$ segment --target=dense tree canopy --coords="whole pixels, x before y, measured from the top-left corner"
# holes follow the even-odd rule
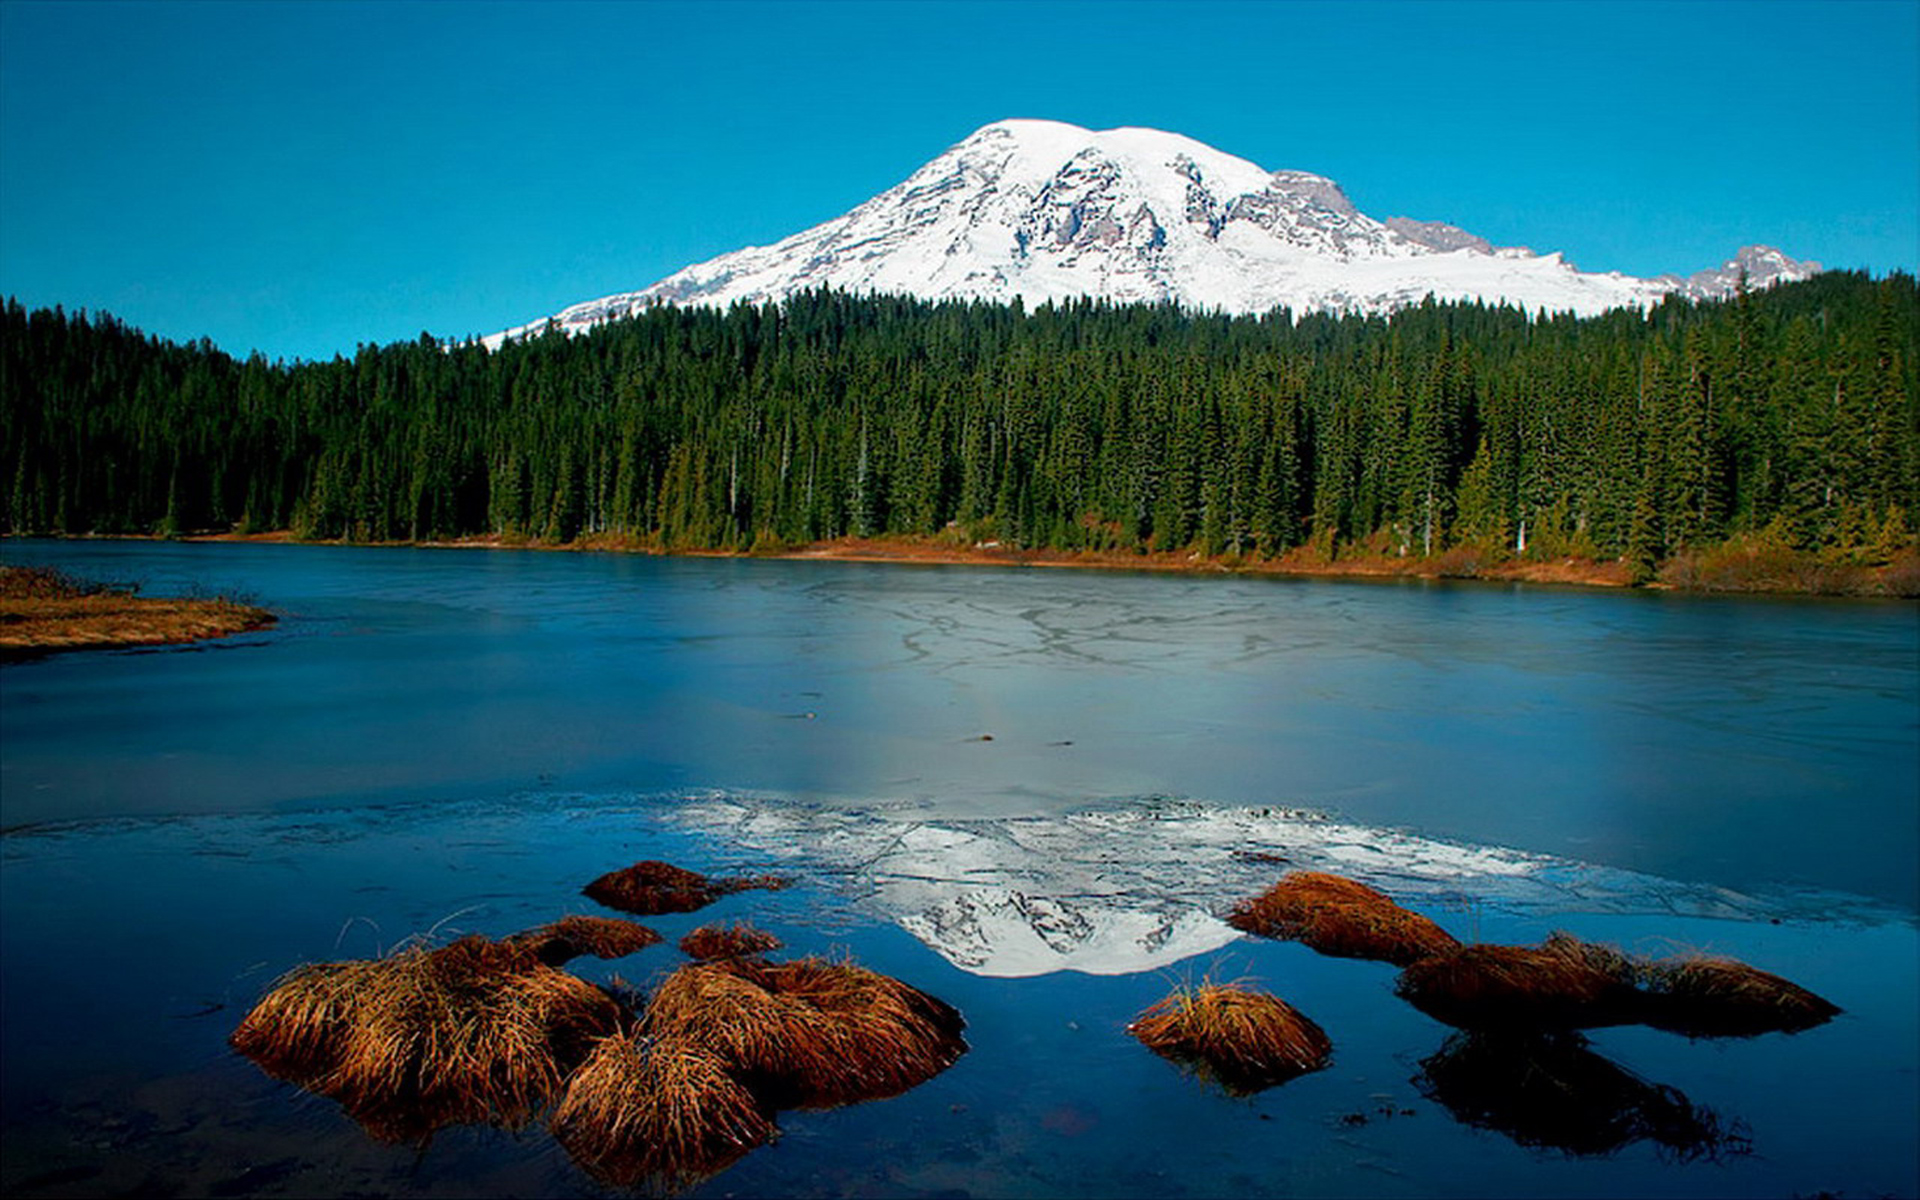
[[[943,530],[1020,546],[1162,549],[1272,556],[1304,544],[1420,555],[1463,544],[1620,558],[1648,567],[1676,551],[1763,529],[1793,545],[1870,562],[1905,544],[1920,488],[1915,279],[1838,272],[1713,304],[1679,303],[1585,319],[1431,301],[1390,317],[1229,317],[1089,302],[1039,308],[811,293],[774,307],[654,308],[574,338],[554,331],[494,350],[421,338],[323,362],[283,364],[149,338],[109,317],[5,307],[0,366],[0,528],[15,532],[162,532],[291,529],[304,536],[382,542],[500,533],[563,542],[600,534],[658,547],[744,549],[852,534]]]

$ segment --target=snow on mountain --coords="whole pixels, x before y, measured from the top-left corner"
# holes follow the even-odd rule
[[[1766,247],[1747,247],[1720,269],[1654,278],[1580,271],[1557,254],[1502,247],[1451,225],[1395,217],[1382,221],[1360,213],[1332,179],[1297,170],[1270,171],[1181,135],[1139,128],[1093,131],[1050,120],[1007,120],[988,125],[926,164],[903,182],[846,214],[769,246],[745,248],[681,270],[644,289],[594,300],[484,340],[491,345],[557,324],[575,332],[654,303],[725,305],[779,300],[800,290],[826,286],[850,292],[1039,303],[1091,296],[1117,302],[1170,301],[1189,308],[1247,314],[1275,309],[1386,312],[1424,299],[1477,300],[1589,315],[1620,306],[1644,306],[1676,291],[1690,298],[1729,294],[1744,267],[1753,287],[1808,277],[1820,268]]]

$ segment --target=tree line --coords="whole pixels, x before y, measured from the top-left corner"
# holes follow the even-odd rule
[[[6,305],[0,349],[0,528],[19,534],[291,530],[305,538],[381,542],[498,535],[566,543],[589,537],[659,548],[749,550],[851,535],[940,532],[1016,546],[1275,556],[1297,549],[1424,555],[1467,544],[1523,553],[1624,558],[1648,571],[1669,555],[1758,530],[1800,549],[1870,564],[1912,543],[1908,516],[1920,502],[1920,413],[1915,384],[1920,315],[1913,276],[1830,272],[1807,281],[1702,304],[1680,301],[1582,319],[1477,303],[1425,303],[1385,316],[1274,313],[1245,318],[1088,301],[1038,307],[810,292],[776,305],[649,309],[574,337],[556,329],[491,350],[426,336],[325,361],[280,363],[151,338],[109,316]]]

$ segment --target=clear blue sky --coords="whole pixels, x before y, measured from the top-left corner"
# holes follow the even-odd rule
[[[0,289],[33,306],[105,309],[150,332],[279,357],[329,357],[364,342],[491,332],[603,294],[639,288],[695,260],[780,237],[845,212],[985,123],[1011,115],[1176,130],[1268,167],[1308,169],[1338,179],[1364,212],[1450,221],[1500,243],[1564,250],[1582,268],[1648,274],[1713,266],[1750,241],[1841,267],[1914,270],[1920,247],[1920,1],[1741,3],[699,3],[0,3]]]

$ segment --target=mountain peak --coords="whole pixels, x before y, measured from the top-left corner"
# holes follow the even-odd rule
[[[1493,248],[1487,240],[1448,224],[1397,217],[1382,222],[1360,212],[1334,180],[1302,169],[1270,170],[1181,134],[1139,127],[1092,130],[1052,119],[1008,118],[980,127],[894,187],[833,220],[764,247],[749,247],[682,270],[644,289],[576,305],[553,317],[486,339],[491,344],[557,323],[576,331],[659,302],[714,305],[777,301],[798,291],[825,286],[852,292],[1041,303],[1091,296],[1117,302],[1171,302],[1198,309],[1248,314],[1275,309],[1385,312],[1432,297],[1590,314],[1621,306],[1643,306],[1675,291],[1689,297],[1731,294],[1743,270],[1753,287],[1810,276],[1819,265],[1797,262],[1769,246],[1748,246],[1719,269],[1654,279],[1578,271],[1557,254]]]

